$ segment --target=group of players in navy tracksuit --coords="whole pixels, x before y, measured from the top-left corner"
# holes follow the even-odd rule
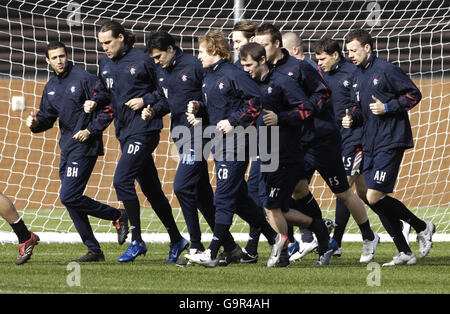
[[[291,196],[299,179],[307,178],[308,183],[316,169],[336,195],[350,189],[341,157],[353,154],[356,148],[362,147],[365,155],[364,168],[368,187],[388,193],[392,192],[404,149],[412,147],[412,135],[406,110],[410,109],[420,101],[420,92],[399,68],[390,66],[373,54],[361,70],[342,60],[323,79],[308,62],[296,60],[283,49],[283,57],[270,67],[270,72],[257,83],[246,73],[223,57],[205,65],[207,59],[216,57],[211,51],[203,60],[184,54],[165,31],[152,33],[147,44],[148,54],[133,47],[134,38],[115,22],[106,22],[99,31],[99,40],[107,55],[100,62],[98,77],[76,67],[67,60],[64,71],[55,70],[56,74],[46,85],[37,115],[29,118],[32,132],[41,132],[51,128],[58,117],[61,133],[60,198],[68,210],[76,228],[89,252],[78,261],[95,261],[105,259],[89,224],[88,215],[114,221],[121,245],[125,241],[130,220],[132,237],[130,246],[118,261],[127,262],[148,251],[140,232],[140,206],[135,187],[135,179],[170,235],[169,263],[177,261],[181,252],[189,247],[189,242],[181,236],[173,217],[170,204],[163,192],[152,155],[158,144],[164,114],[171,114],[171,135],[179,151],[180,160],[174,182],[174,191],[180,203],[191,241],[191,250],[186,256],[188,261],[209,266],[217,266],[216,256],[222,245],[225,251],[220,258],[225,266],[232,261],[239,262],[240,250],[229,230],[235,213],[264,234],[272,248],[268,266],[275,266],[287,244],[286,237],[268,223],[263,211],[248,194],[245,174],[250,160],[247,136],[242,146],[232,131],[235,127],[263,126],[264,111],[269,110],[277,113],[280,130],[278,147],[272,146],[270,140],[265,143],[268,149],[280,155],[278,170],[257,175],[261,204],[264,208],[297,209],[312,217],[311,229],[318,236],[324,231],[320,209],[310,193],[308,197],[294,201]],[[83,195],[98,156],[103,155],[102,133],[113,120],[122,153],[115,172],[113,186],[125,210],[110,207]],[[376,211],[388,217],[383,224],[397,236],[398,229],[391,227],[401,219],[409,222],[419,233],[430,228],[428,224],[400,210],[394,214],[367,199]],[[217,182],[215,194],[211,186],[204,151],[210,140],[215,143],[211,149],[214,156]],[[213,238],[207,251],[202,244],[197,209],[202,213],[213,232]],[[231,147],[225,142],[214,142],[217,132],[206,139],[203,132],[207,126],[215,126],[226,135],[231,131],[233,143]],[[387,114],[381,117],[371,115],[367,106],[359,105],[372,102],[372,94],[384,102]],[[345,109],[351,109],[353,129],[341,128],[340,120],[349,112]],[[377,182],[375,172],[384,160],[388,179]],[[320,235],[319,256],[331,251]],[[375,237],[369,226],[361,227],[364,239]],[[299,83],[291,89],[285,88],[294,82]],[[62,46],[49,47],[47,52]],[[378,201],[386,203],[387,196]],[[241,151],[246,158],[239,159]],[[347,103],[349,97],[355,102]],[[187,265],[186,259],[180,266]]]

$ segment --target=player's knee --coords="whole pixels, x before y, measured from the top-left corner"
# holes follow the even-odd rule
[[[352,190],[353,189],[349,188],[345,191],[340,193],[336,193],[335,196],[340,200],[344,202],[344,203],[350,200],[351,198],[356,196]]]
[[[305,197],[310,193],[308,183],[306,179],[301,179],[297,184],[293,192],[292,197],[296,200],[301,199]]]
[[[63,205],[64,205],[67,207],[78,204],[80,199],[80,195],[78,195],[68,192],[61,192],[60,195],[60,199]]]
[[[183,182],[177,182],[175,179],[173,186],[174,191],[175,195],[180,196],[186,195],[190,195],[194,196],[195,195],[194,186],[189,185]]]
[[[372,190],[368,190],[366,195],[367,201],[370,205],[374,205],[375,204],[383,198],[385,194],[383,192]]]

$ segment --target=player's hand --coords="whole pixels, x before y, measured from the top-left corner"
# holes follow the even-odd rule
[[[345,112],[346,113],[342,120],[342,126],[345,128],[350,128],[353,122],[352,116],[351,115],[348,108]]]
[[[81,142],[85,142],[88,139],[90,135],[90,131],[88,129],[84,129],[77,132],[73,137],[76,141],[77,140]]]
[[[278,124],[278,118],[277,114],[272,111],[264,109],[263,121],[266,126],[274,126]]]
[[[189,102],[187,106],[187,113],[191,114],[195,114],[199,111],[200,105],[198,101],[193,100]]]
[[[196,118],[194,114],[188,113],[186,113],[187,117],[187,121],[192,125],[195,126],[200,123],[201,123],[201,119],[200,118]]]
[[[36,114],[32,111],[28,117],[27,117],[26,121],[26,125],[31,128],[34,128],[38,126],[39,122],[36,117]]]
[[[150,120],[154,118],[155,116],[155,112],[151,107],[149,104],[147,107],[142,110],[141,116],[143,120]]]
[[[225,134],[228,133],[233,130],[233,126],[230,124],[229,120],[222,120],[218,122],[216,126],[218,130],[219,130]]]
[[[386,113],[385,107],[383,103],[378,99],[374,96],[372,94],[372,98],[375,102],[369,104],[369,107],[374,115],[381,115]]]
[[[84,103],[84,109],[85,113],[89,113],[88,114],[94,111],[97,105],[98,104],[94,101],[90,100],[86,100]]]
[[[143,98],[134,98],[125,103],[124,105],[135,111],[140,109],[144,107],[144,102]]]

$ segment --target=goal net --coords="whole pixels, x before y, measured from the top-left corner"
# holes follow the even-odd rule
[[[303,48],[307,56],[314,58],[311,54],[314,42],[324,37],[332,37],[342,41],[351,29],[359,27],[370,30],[375,40],[374,47],[379,56],[399,65],[412,78],[422,92],[422,101],[409,113],[416,146],[407,151],[403,160],[394,195],[420,217],[432,221],[437,227],[437,239],[450,240],[449,181],[450,27],[450,3],[446,1],[320,1],[202,0],[198,1],[166,0],[147,1],[135,0],[111,0],[99,1],[87,0],[65,1],[43,0],[6,0],[0,6],[0,190],[12,200],[27,224],[32,230],[41,234],[44,241],[80,241],[67,212],[58,197],[60,186],[58,174],[60,151],[58,144],[59,133],[57,125],[46,133],[32,134],[24,123],[31,110],[37,111],[44,86],[52,74],[45,61],[45,48],[48,41],[59,40],[67,45],[70,58],[76,65],[97,74],[99,61],[104,55],[96,37],[98,26],[110,19],[118,21],[137,35],[136,47],[143,50],[147,34],[153,30],[162,29],[172,33],[185,53],[196,54],[198,38],[211,29],[220,29],[229,35],[235,22],[240,19],[273,23],[283,31],[296,31],[303,41]],[[121,154],[112,124],[104,133],[105,155],[98,160],[85,192],[88,196],[116,207],[120,206],[112,184],[115,167]],[[165,117],[161,140],[154,156],[164,190],[173,207],[173,214],[182,233],[188,233],[173,188],[173,181],[178,159],[168,132],[169,118]],[[164,229],[138,187],[142,208],[142,229],[146,239],[169,241]],[[334,219],[335,199],[319,176],[315,175],[311,183],[311,188],[327,218]],[[115,231],[110,222],[91,218],[92,227],[101,241],[116,241]],[[0,242],[15,240],[10,227],[4,220],[0,220]],[[236,217],[231,232],[242,235],[242,241],[247,239],[248,225]],[[382,234],[386,233],[376,216],[368,209],[373,229]],[[344,240],[352,239],[350,235],[360,233],[351,217]],[[215,187],[214,168],[210,162],[210,181]],[[202,231],[211,234],[205,220],[201,218]],[[23,98],[25,109],[19,107]]]

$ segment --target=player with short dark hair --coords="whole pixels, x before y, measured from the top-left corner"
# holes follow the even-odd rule
[[[38,244],[40,240],[38,235],[30,231],[25,224],[23,220],[19,215],[15,207],[8,197],[7,197],[2,193],[0,191],[0,216],[8,222],[12,228],[18,239],[18,245],[19,253],[15,263],[19,265],[26,263],[32,256],[34,247]]]
[[[213,238],[208,249],[202,254],[185,254],[186,258],[193,262],[209,267],[213,267],[217,265],[216,257],[220,246],[223,245],[226,252],[234,250],[237,246],[229,231],[235,213],[252,225],[260,227],[272,248],[268,266],[273,266],[279,257],[279,252],[286,244],[286,237],[274,231],[270,226],[262,213],[248,195],[247,186],[244,176],[248,165],[248,155],[246,151],[248,147],[248,139],[243,143],[238,141],[234,128],[238,126],[248,127],[254,125],[261,110],[261,95],[258,87],[245,72],[230,63],[230,52],[228,43],[222,32],[213,30],[209,32],[199,40],[199,58],[206,72],[203,82],[203,102],[197,102],[195,107],[188,108],[189,114],[196,114],[202,106],[207,110],[210,125],[215,126],[220,134],[213,134],[214,140],[212,151],[214,155],[217,180],[214,200],[216,208]],[[188,121],[195,123],[195,117],[189,116]],[[229,134],[226,139],[220,140],[222,134]],[[227,145],[231,138],[233,146]],[[240,160],[243,152],[244,158]]]
[[[411,265],[416,263],[416,257],[412,252],[401,231],[401,220],[405,221],[416,230],[420,257],[425,257],[429,252],[432,246],[432,237],[436,229],[432,222],[421,220],[415,215],[400,201],[388,195],[392,192],[396,181],[403,156],[406,149],[413,147],[413,138],[408,115],[408,111],[415,107],[421,100],[421,94],[419,90],[409,77],[398,67],[387,61],[378,57],[373,48],[373,42],[370,33],[362,29],[357,29],[350,32],[346,38],[346,47],[349,53],[349,58],[359,68],[355,73],[356,97],[357,105],[351,113],[348,109],[342,120],[342,125],[346,128],[362,124],[363,130],[363,139],[362,144],[364,156],[363,174],[367,184],[366,200],[374,211],[387,217],[391,230],[387,231],[394,236],[394,241],[399,252],[391,261],[383,266],[404,265]]]
[[[259,156],[251,156],[251,160],[247,180],[248,192],[249,196],[261,210],[265,214],[262,204],[264,186],[260,186],[260,163]],[[258,26],[255,22],[244,20],[236,23],[233,28],[231,35],[232,34],[233,48],[237,54],[239,52],[240,47],[252,41],[255,35],[256,30]],[[258,260],[258,247],[261,231],[260,229],[250,225],[249,228],[249,237],[246,246],[242,250],[243,254],[241,260],[242,263],[256,263]],[[234,64],[238,67],[242,69],[241,60],[238,58]]]
[[[61,135],[59,143],[61,150],[60,168],[59,173],[61,182],[60,197],[61,202],[65,205],[83,242],[88,248],[88,253],[75,261],[80,262],[91,262],[104,261],[104,255],[89,223],[88,215],[107,220],[112,220],[117,229],[119,245],[124,243],[128,233],[128,221],[126,212],[101,203],[88,197],[83,194],[98,157],[104,154],[102,131],[108,127],[113,117],[112,109],[108,105],[108,97],[103,85],[97,77],[82,69],[73,65],[68,59],[65,45],[60,42],[50,42],[46,50],[46,60],[56,75],[47,82],[40,103],[38,114],[32,113],[26,118],[26,123],[33,133],[43,132],[53,127],[54,123],[58,118]],[[91,105],[97,108],[86,114],[86,108]]]
[[[141,236],[140,209],[140,203],[136,192],[135,181],[139,183],[142,191],[166,229],[170,238],[169,258],[164,262],[169,263],[175,263],[182,251],[188,247],[189,242],[181,236],[172,213],[172,208],[162,189],[158,174],[152,155],[159,142],[161,130],[163,126],[161,118],[156,118],[146,121],[141,118],[142,109],[146,106],[155,104],[159,99],[156,92],[155,64],[147,54],[140,50],[133,47],[135,40],[134,35],[126,31],[122,25],[114,21],[109,21],[102,25],[98,33],[98,39],[107,56],[100,61],[99,76],[109,91],[111,103],[114,113],[114,121],[116,136],[120,143],[122,154],[115,170],[113,185],[116,191],[118,200],[123,202],[126,211],[129,217],[131,227],[132,241],[126,251],[117,261],[122,262],[128,262],[147,252],[147,247]]]
[[[314,107],[313,117],[302,124],[302,135],[300,139],[303,146],[306,173],[309,180],[301,180],[294,191],[291,205],[312,217],[321,217],[321,209],[317,206],[312,206],[309,201],[312,197],[307,184],[316,170],[318,171],[332,192],[346,204],[359,227],[364,241],[360,262],[367,262],[373,259],[379,240],[378,235],[372,231],[368,217],[363,203],[352,190],[348,183],[341,157],[340,133],[334,117],[333,109],[330,103],[330,92],[324,80],[314,68],[305,61],[295,59],[282,47],[281,34],[275,26],[262,24],[258,29],[254,41],[262,44],[266,49],[268,61],[280,71],[294,78],[304,90]],[[337,243],[332,238],[329,249],[334,251],[338,249]]]
[[[146,46],[150,56],[155,60],[157,79],[160,94],[164,101],[160,101],[152,106],[148,105],[142,112],[142,119],[162,118],[166,113],[171,113],[171,132],[172,138],[178,149],[180,159],[174,179],[173,188],[181,207],[190,237],[191,244],[189,253],[193,254],[205,250],[201,240],[201,233],[197,208],[198,208],[212,230],[214,230],[214,221],[215,209],[213,201],[214,195],[209,179],[208,165],[202,154],[206,141],[195,134],[203,135],[204,126],[195,133],[195,128],[187,121],[186,108],[191,100],[202,101],[202,83],[204,72],[201,62],[194,56],[185,54],[176,44],[174,38],[168,33],[164,31],[156,31],[149,34]],[[176,262],[178,266],[188,266],[188,261],[184,258]],[[177,131],[178,127],[188,128],[189,135]],[[206,113],[197,115],[206,121]],[[197,148],[196,141],[200,142]]]
[[[328,247],[329,234],[324,222],[321,218],[311,218],[294,209],[289,209],[289,202],[294,189],[299,180],[305,179],[303,153],[299,139],[301,132],[300,124],[311,116],[314,109],[300,86],[289,77],[274,69],[270,69],[266,61],[266,53],[264,47],[257,43],[248,43],[240,48],[240,59],[243,67],[258,84],[262,93],[263,112],[258,120],[258,125],[261,129],[266,127],[271,128],[277,127],[279,131],[279,141],[276,146],[272,146],[272,138],[267,138],[268,130],[260,135],[259,145],[261,149],[261,143],[266,146],[265,150],[278,152],[280,164],[276,170],[268,172],[261,172],[261,178],[264,188],[264,198],[263,205],[267,213],[268,219],[274,229],[283,234],[287,235],[288,229],[288,224],[309,228],[316,233],[319,243],[319,259],[323,259]],[[263,165],[271,162],[262,160]]]

